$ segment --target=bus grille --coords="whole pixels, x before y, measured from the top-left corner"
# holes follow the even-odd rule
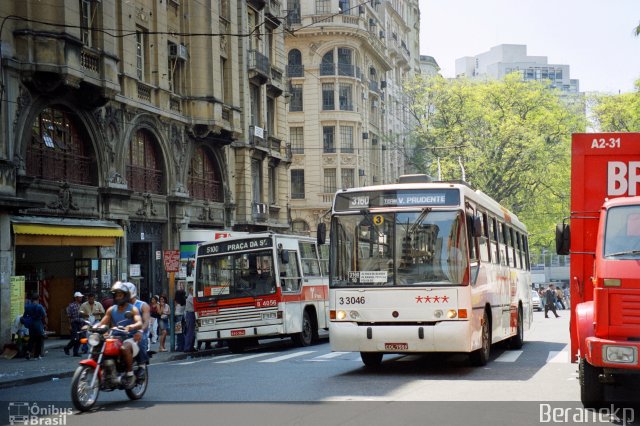
[[[640,294],[618,293],[614,293],[610,295],[610,318],[612,326],[633,327],[637,328],[640,324]]]
[[[262,321],[263,315],[264,313],[273,312],[277,312],[277,307],[261,308],[251,307],[225,308],[221,308],[216,318],[216,325],[222,325],[232,323],[235,325],[239,325],[247,323],[254,323],[258,321]]]

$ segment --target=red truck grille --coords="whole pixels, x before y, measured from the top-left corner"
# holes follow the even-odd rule
[[[636,336],[640,334],[638,327],[640,327],[640,294],[636,293],[632,294],[624,293],[613,293],[609,295],[610,317],[610,325],[617,327],[630,327],[633,332],[632,335]]]

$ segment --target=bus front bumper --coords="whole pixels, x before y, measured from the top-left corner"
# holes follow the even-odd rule
[[[586,339],[587,349],[588,347],[587,361],[594,366],[614,369],[635,370],[640,371],[640,362],[639,358],[640,350],[640,341],[614,340],[604,339],[592,336]]]
[[[270,337],[284,334],[284,325],[264,325],[262,326],[240,327],[236,328],[214,329],[199,329],[196,333],[196,341],[211,341],[227,339],[258,338],[265,337]]]
[[[432,325],[359,325],[353,322],[331,322],[329,327],[330,333],[330,342],[332,351],[386,352],[391,353],[420,352],[468,352],[472,351],[471,325],[469,321],[442,321]]]

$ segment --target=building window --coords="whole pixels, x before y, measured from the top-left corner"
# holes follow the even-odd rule
[[[343,189],[352,188],[355,186],[354,183],[354,169],[350,168],[348,169],[341,169],[341,181],[342,187]]]
[[[287,18],[289,24],[297,24],[301,23],[300,0],[287,0],[287,9],[288,13]]]
[[[162,171],[160,167],[160,162],[156,150],[155,141],[151,134],[145,130],[138,130],[130,141],[128,154],[127,177],[130,189],[141,192],[146,192],[160,194],[162,189]]]
[[[185,73],[184,68],[184,62],[180,59],[174,56],[169,55],[168,62],[168,73],[169,89],[172,93],[179,94],[184,94],[184,77]],[[170,51],[172,45],[175,46],[175,44],[169,41],[168,46],[168,50]]]
[[[276,112],[275,103],[275,98],[267,96],[267,134],[274,137],[278,134],[275,123],[276,122],[275,117]]]
[[[343,14],[350,15],[352,11],[351,10],[350,0],[339,0],[339,13]]]
[[[303,127],[290,127],[290,140],[293,154],[304,154],[304,140]]]
[[[335,67],[334,62],[333,51],[328,51],[323,57],[320,66],[320,75],[323,76],[335,75]]]
[[[292,49],[288,54],[288,60],[287,73],[289,77],[304,77],[304,68],[302,64],[302,57],[301,52],[297,49]]]
[[[80,0],[80,12],[81,24],[80,22],[81,39],[83,44],[89,47],[95,47],[95,35],[93,29],[96,18],[98,3],[92,0]]]
[[[352,49],[346,48],[338,48],[338,75],[345,76],[354,76],[353,53]]]
[[[316,0],[316,14],[327,14],[331,12],[331,1],[329,0]]]
[[[85,134],[75,124],[72,119],[73,115],[67,110],[56,107],[49,107],[42,110],[33,123],[31,142],[27,149],[27,161],[26,168],[27,175],[47,180],[97,186],[97,169],[95,157]]]
[[[230,105],[233,103],[232,98],[232,81],[231,76],[232,74],[229,68],[230,66],[230,61],[223,57],[220,58],[220,62],[221,82],[222,80],[221,89],[222,93],[221,94],[223,101],[226,105]]]
[[[322,110],[335,110],[334,93],[334,83],[322,83]]]
[[[345,111],[353,111],[353,99],[352,92],[353,86],[350,84],[340,83],[339,88],[339,98],[340,110]]]
[[[138,80],[142,81],[146,81],[146,72],[147,42],[146,29],[138,28],[136,32],[136,71]]]
[[[330,169],[324,169],[324,193],[335,193],[337,188],[336,175],[336,171],[335,167]]]
[[[220,16],[228,21],[230,20],[230,15],[229,0],[218,0],[219,12]]]
[[[260,87],[252,84],[250,86],[250,90],[251,120],[250,124],[256,126],[260,126],[261,107],[260,109],[261,104]]]
[[[190,195],[195,199],[212,201],[217,202],[223,202],[223,191],[222,187],[221,174],[216,162],[210,153],[201,147],[197,147],[191,165],[188,182],[188,187]]]
[[[303,111],[303,86],[300,84],[296,84],[291,86],[291,98],[289,106],[289,112],[296,112]]]
[[[304,199],[305,197],[304,169],[291,169],[291,195],[292,199]]]
[[[270,165],[268,169],[269,177],[269,204],[274,205],[278,204],[277,201],[277,169],[275,165]]]
[[[262,203],[262,161],[257,159],[251,159],[251,168],[252,190],[252,199],[254,203]]]
[[[341,152],[346,153],[354,153],[353,134],[353,126],[340,126],[341,151]]]
[[[335,146],[335,126],[323,126],[323,153],[336,153]]]

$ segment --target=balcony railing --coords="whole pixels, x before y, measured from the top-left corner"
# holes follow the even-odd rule
[[[81,51],[81,65],[84,69],[92,71],[97,72],[99,71],[99,67],[100,59],[99,55],[93,53],[86,50]]]
[[[343,76],[352,76],[352,78],[355,74],[355,66],[350,64],[339,63],[338,66],[338,75]]]
[[[138,99],[149,102],[151,101],[151,95],[152,87],[151,87],[140,82],[137,82],[137,93]]]
[[[302,20],[301,19],[300,11],[294,9],[292,10],[287,10],[287,23],[290,25],[301,24]]]
[[[300,64],[301,65],[287,65],[287,73],[288,77],[304,77],[304,65]]]
[[[268,57],[256,50],[248,50],[249,60],[249,70],[255,70],[268,78],[270,75],[270,62]]]
[[[331,63],[321,63],[320,66],[320,75],[323,76],[335,75],[335,64]]]
[[[369,90],[376,92],[379,92],[379,88],[378,81],[374,80],[370,80],[368,83]]]

